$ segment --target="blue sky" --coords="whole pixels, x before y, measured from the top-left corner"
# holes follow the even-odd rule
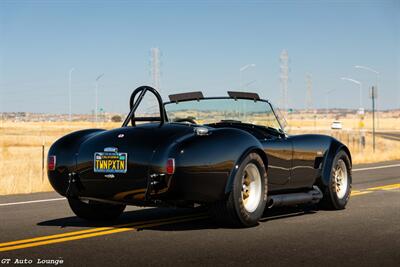
[[[75,67],[72,77],[72,108],[74,113],[90,113],[94,108],[94,81],[99,74],[104,73],[99,85],[99,106],[111,112],[127,112],[129,95],[136,86],[150,83],[150,47],[158,47],[161,51],[161,90],[164,97],[171,93],[200,90],[206,95],[225,95],[227,90],[239,90],[239,68],[253,62],[256,66],[243,72],[243,83],[254,82],[241,90],[254,91],[276,103],[280,104],[279,55],[283,49],[287,49],[290,59],[289,106],[296,108],[305,108],[306,92],[306,72],[313,76],[313,98],[315,108],[326,107],[326,91],[334,90],[329,96],[329,107],[358,108],[358,86],[339,79],[344,76],[360,80],[364,85],[363,95],[365,108],[369,108],[368,87],[375,82],[375,75],[352,67],[357,64],[371,67],[380,71],[379,106],[386,109],[400,107],[400,1],[161,1],[1,1],[0,3],[0,111],[22,111],[68,113],[68,73],[70,68]]]

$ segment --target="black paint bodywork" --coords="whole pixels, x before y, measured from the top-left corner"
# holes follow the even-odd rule
[[[232,181],[238,166],[243,158],[251,152],[256,152],[261,156],[268,171],[268,195],[306,191],[317,185],[328,185],[333,159],[339,150],[344,150],[350,156],[350,152],[346,146],[330,136],[320,135],[301,135],[289,136],[266,127],[235,122],[223,122],[215,124],[204,125],[209,131],[207,135],[197,135],[195,129],[200,125],[168,122],[163,104],[158,93],[152,87],[139,87],[132,95],[130,103],[131,111],[121,128],[111,130],[93,129],[78,131],[65,136],[54,143],[48,153],[57,157],[56,168],[48,171],[48,177],[54,189],[63,196],[68,196],[101,200],[136,205],[190,205],[194,203],[208,203],[220,200],[232,189]],[[116,147],[119,151],[128,153],[127,173],[116,173],[113,178],[106,178],[104,173],[94,173],[93,168],[93,155],[107,147]],[[138,118],[133,114],[147,90],[153,93],[159,101],[160,117]],[[175,172],[171,175],[166,172],[166,163],[169,158],[175,158]],[[151,120],[150,123],[135,125],[135,121]],[[130,121],[133,126],[128,126]]]

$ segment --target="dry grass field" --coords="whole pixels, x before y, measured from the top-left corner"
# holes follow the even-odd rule
[[[48,150],[52,143],[65,134],[78,130],[86,128],[103,128],[110,129],[120,126],[121,123],[99,123],[98,125],[88,122],[50,122],[46,123],[32,122],[1,122],[0,127],[0,195],[10,194],[40,192],[52,190],[46,175],[46,160]]]
[[[363,130],[365,138],[365,147],[360,146],[360,131],[359,124],[360,120],[356,114],[349,114],[339,118],[331,114],[326,115],[322,114],[315,116],[311,114],[300,114],[287,116],[288,128],[289,133],[293,134],[312,133],[318,133],[333,136],[348,146],[352,154],[353,163],[369,163],[400,159],[400,141],[386,139],[382,137],[376,136],[376,148],[373,152],[372,121],[372,113],[366,113],[364,120],[364,128]],[[376,115],[375,125],[376,131],[383,132],[400,131],[400,121],[399,114],[395,113],[385,113]],[[330,130],[331,123],[336,120],[342,122],[343,130]]]
[[[11,194],[47,191],[51,190],[46,175],[46,162],[47,152],[52,143],[60,137],[73,131],[88,128],[101,128],[108,129],[119,127],[122,123],[99,123],[96,125],[90,122],[19,122],[1,121],[0,126],[0,195]],[[332,119],[328,119],[318,118],[317,120],[306,118],[296,118],[288,119],[290,133],[294,134],[301,133],[313,133],[317,132],[334,136],[349,146],[350,150],[352,151],[354,163],[373,162],[396,159],[400,159],[400,141],[392,141],[377,137],[377,151],[373,153],[371,144],[372,140],[371,134],[366,133],[366,148],[362,150],[359,144],[359,133],[350,128],[356,128],[357,122],[354,118],[347,118],[341,119],[344,127],[343,131],[331,131],[329,128]],[[380,130],[398,130],[400,126],[398,122],[399,118],[380,118]],[[365,126],[369,127],[369,123]]]

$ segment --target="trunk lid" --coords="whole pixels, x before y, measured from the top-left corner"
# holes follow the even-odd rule
[[[107,198],[112,197],[119,193],[133,191],[131,192],[143,193],[147,186],[147,180],[149,169],[152,164],[152,159],[158,148],[162,148],[166,144],[170,144],[175,140],[189,133],[193,132],[193,128],[187,125],[173,124],[165,124],[161,126],[157,123],[155,124],[146,124],[134,127],[124,127],[98,133],[81,144],[77,156],[77,162],[76,169],[83,187],[82,196],[91,197]],[[123,160],[126,154],[126,166],[121,162],[121,168],[117,173],[114,169],[107,172],[100,170],[95,171],[95,166],[96,156],[99,160],[99,155],[106,154],[114,149]],[[122,167],[126,168],[125,172]]]

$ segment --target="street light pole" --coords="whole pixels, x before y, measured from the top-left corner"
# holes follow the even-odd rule
[[[378,88],[379,75],[380,73],[374,69],[373,69],[369,67],[359,65],[355,65],[354,68],[366,70],[368,71],[376,74],[376,80],[375,84],[376,82],[375,86],[377,86],[374,88]]]
[[[376,70],[372,68],[366,66],[356,65],[355,64],[354,68],[361,69],[374,73],[376,75],[375,88],[375,97],[377,100],[376,95],[377,97],[378,86],[380,73]],[[377,112],[377,113],[378,129],[379,127],[379,115],[378,117],[379,112]],[[375,102],[377,111],[379,109],[377,101]]]
[[[69,95],[69,121],[71,121],[72,117],[72,104],[71,102],[72,98],[71,85],[72,77],[72,73],[74,70],[74,68],[71,68],[69,71],[69,81],[68,85]]]
[[[242,72],[251,67],[255,67],[257,65],[253,64],[248,64],[243,66],[239,69],[240,83],[239,85],[241,89],[242,86]]]
[[[344,77],[343,77],[340,79],[351,82],[355,84],[359,85],[360,96],[359,105],[360,103],[359,114],[359,123],[360,141],[360,147],[363,148],[364,148],[365,144],[365,134],[363,130],[364,130],[364,121],[363,123],[364,117],[364,112],[362,102],[362,84],[361,82],[350,78]]]
[[[373,128],[373,152],[375,152],[375,143],[376,145],[375,138],[375,100],[377,95],[376,94],[376,88],[373,87],[375,86],[372,86],[371,91],[372,107],[372,112]]]
[[[97,124],[98,120],[98,81],[105,75],[103,74],[99,75],[96,79],[95,84],[95,121]]]
[[[362,97],[362,84],[361,82],[350,78],[344,77],[340,78],[343,80],[345,80],[359,85],[359,100],[360,110],[361,110],[363,106]]]

